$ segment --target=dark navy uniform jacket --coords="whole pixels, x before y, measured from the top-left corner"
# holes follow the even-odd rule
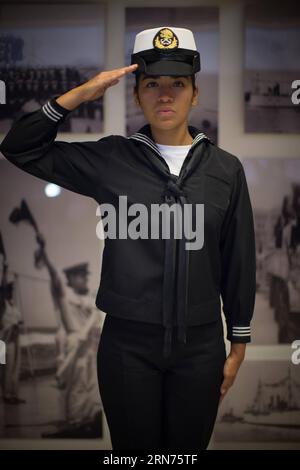
[[[146,125],[129,137],[110,135],[96,141],[78,142],[64,142],[56,140],[59,125],[70,112],[56,102],[57,96],[50,100],[39,110],[25,114],[15,122],[0,146],[0,150],[9,161],[26,172],[67,189],[94,199],[100,204],[111,203],[118,212],[119,196],[126,195],[128,207],[136,203],[143,203],[149,210],[152,204],[166,204],[183,208],[185,204],[204,204],[204,244],[200,250],[185,250],[185,234],[180,239],[173,236],[166,238],[106,238],[102,261],[101,280],[96,299],[96,306],[107,313],[130,320],[163,324],[165,328],[164,355],[169,355],[172,336],[172,327],[177,327],[178,340],[186,342],[186,326],[199,325],[219,320],[223,306],[227,327],[227,337],[231,342],[250,343],[250,324],[253,314],[255,300],[256,278],[255,240],[253,214],[243,166],[237,157],[219,148],[195,127],[189,126],[189,131],[193,138],[193,143],[184,161],[179,176],[172,174],[153,139],[150,126]],[[170,211],[170,224],[177,223],[176,212]]]

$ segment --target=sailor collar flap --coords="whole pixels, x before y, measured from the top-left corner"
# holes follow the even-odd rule
[[[153,152],[161,158],[163,158],[160,151],[153,138],[150,125],[146,124],[136,132],[129,137],[129,139],[132,139],[144,144],[150,148]],[[190,153],[193,148],[202,141],[206,140],[209,141],[210,139],[203,133],[193,126],[188,126],[189,131],[193,139],[189,153]]]

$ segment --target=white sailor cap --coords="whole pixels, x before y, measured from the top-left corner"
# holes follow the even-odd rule
[[[139,32],[136,36],[133,51],[131,58],[131,64],[137,63],[139,66],[133,73],[138,74],[142,72],[148,75],[172,75],[176,76],[191,75],[200,70],[200,55],[197,49],[192,31],[188,29],[169,26],[164,26],[156,28],[149,29]]]

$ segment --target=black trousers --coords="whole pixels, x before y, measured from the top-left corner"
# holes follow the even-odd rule
[[[190,450],[199,451],[207,448],[215,423],[220,397],[220,389],[223,378],[223,368],[226,357],[222,319],[200,326],[191,326],[187,328],[187,344],[178,343],[176,327],[173,331],[171,356],[163,358],[163,349],[164,329],[162,325],[124,319],[106,314],[99,345],[97,361],[99,389],[110,433],[113,450]]]

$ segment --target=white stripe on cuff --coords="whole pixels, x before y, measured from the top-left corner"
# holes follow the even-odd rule
[[[250,330],[251,327],[250,326],[248,327],[232,327],[233,330],[241,330],[239,331],[246,330]]]
[[[234,332],[233,331],[232,336],[243,337],[250,336],[250,332],[246,333],[236,333]]]
[[[62,114],[57,112],[50,104],[49,101],[42,107],[42,110],[46,115],[49,119],[50,118],[52,121],[57,122],[64,116]]]
[[[63,117],[63,114],[56,110],[55,109],[51,104],[48,100],[48,102],[47,105],[53,113],[59,117]]]
[[[251,335],[251,327],[249,326],[233,326],[232,329],[232,335],[236,337],[246,337]]]
[[[60,118],[58,118],[52,114],[51,115],[51,111],[48,110],[47,105],[44,105],[42,108],[42,110],[46,116],[50,119],[55,122],[58,122]]]
[[[232,331],[238,333],[242,333],[249,332],[252,330],[248,329],[242,330],[237,330],[233,328]]]

